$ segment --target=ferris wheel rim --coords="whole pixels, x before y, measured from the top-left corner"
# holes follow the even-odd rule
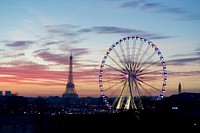
[[[160,93],[157,99],[161,99],[163,96],[166,89],[167,72],[166,65],[164,58],[162,54],[158,48],[153,42],[148,39],[144,38],[140,36],[126,36],[128,37],[124,37],[120,39],[109,47],[104,56],[102,60],[100,65],[99,78],[99,85],[101,97],[103,98],[103,100],[109,108],[113,108],[112,107],[108,101],[108,98],[107,100],[105,93],[104,95],[103,81],[103,77],[104,67],[106,60],[108,57],[111,51],[118,45],[122,42],[123,42],[130,39],[135,39],[146,43],[153,48],[159,57],[160,59],[160,61],[162,65],[163,77],[163,81],[162,86],[160,90]]]

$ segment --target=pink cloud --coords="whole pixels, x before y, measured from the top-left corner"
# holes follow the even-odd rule
[[[65,86],[66,82],[67,84],[68,76],[68,70],[64,71],[54,71],[48,70],[48,67],[44,65],[39,64],[32,62],[28,62],[20,60],[21,61],[14,61],[6,64],[10,66],[8,67],[0,67],[0,82],[2,82],[10,84],[32,84],[46,86]],[[74,80],[76,82],[82,82],[97,83],[98,79],[98,70],[94,69],[90,69],[92,70],[83,70],[78,72],[76,71],[73,72]]]
[[[67,60],[68,61],[66,56],[62,54],[53,54],[49,52],[41,52],[37,54],[36,57],[40,57],[41,58],[45,61],[52,62],[54,62],[58,64],[64,64],[64,65],[68,64]]]

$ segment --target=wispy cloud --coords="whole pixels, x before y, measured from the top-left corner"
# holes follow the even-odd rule
[[[31,61],[21,60],[17,60],[9,62],[6,64],[11,67],[14,67],[16,71],[17,70],[22,70],[37,71],[41,71],[47,69],[47,66],[45,65],[39,64]]]
[[[180,77],[185,76],[183,77],[190,76],[194,76],[192,77],[196,76],[199,76],[200,75],[200,71],[192,71],[184,72],[180,72],[168,71],[168,74],[172,77]]]
[[[22,49],[26,48],[35,42],[31,41],[13,41],[15,42],[10,42],[6,44],[7,47],[16,48]]]
[[[84,28],[79,30],[80,33],[86,33],[90,32],[98,34],[121,34],[119,35],[123,34],[122,35],[132,34],[137,35],[144,36],[148,38],[155,39],[164,39],[174,37],[172,36],[167,36],[151,33],[149,33],[145,31],[135,29],[127,28],[116,27],[110,26],[96,26],[98,27]]]
[[[13,61],[4,62],[2,66],[0,63],[0,81],[15,84],[32,84],[46,86],[56,85],[59,86],[65,86],[67,79],[69,61],[69,57],[70,51],[72,51],[73,57],[73,64],[76,71],[73,72],[74,78],[77,82],[84,82],[90,84],[94,83],[98,83],[99,63],[89,59],[82,57],[91,54],[91,50],[85,47],[77,48],[76,45],[70,45],[73,44],[77,44],[82,42],[86,40],[82,36],[89,38],[85,33],[100,34],[117,34],[121,35],[132,34],[144,35],[148,38],[155,38],[160,39],[165,38],[169,38],[172,36],[167,36],[156,34],[150,33],[145,31],[129,28],[118,27],[110,26],[96,26],[87,28],[83,28],[79,26],[68,24],[63,24],[61,25],[48,25],[44,26],[47,32],[39,39],[35,41],[11,41],[7,41],[1,42],[7,47],[9,47],[9,54],[7,54],[7,58],[20,57],[25,57],[21,58],[10,59]],[[25,49],[32,53],[27,56],[32,56],[31,59],[26,57],[25,53],[21,52],[16,53],[12,53],[14,50]],[[34,58],[36,60],[29,61]],[[41,61],[37,62],[38,58]],[[56,69],[50,69],[56,67]],[[65,71],[63,68],[67,68]],[[7,78],[4,77],[6,74]],[[63,69],[57,69],[58,68],[62,68]],[[31,45],[36,44],[38,45]]]
[[[66,82],[67,82],[68,70],[64,71],[57,70],[57,71],[50,70],[49,71],[48,66],[40,64],[34,62],[30,62],[22,60],[19,60],[10,62],[7,65],[10,67],[1,67],[0,65],[0,70],[1,74],[0,75],[0,79],[1,83],[5,82],[13,84],[27,84],[47,86],[65,86]],[[85,82],[90,83],[97,82],[98,76],[97,78],[98,70],[96,69],[86,69],[88,70],[81,69],[78,71],[74,71],[73,74],[75,81],[76,82],[80,82],[78,83]],[[78,68],[81,68],[81,64],[77,64],[75,65],[80,67]],[[6,75],[6,79],[5,77]]]
[[[173,65],[185,65],[189,63],[191,64],[200,63],[200,49],[198,48],[194,50],[193,53],[183,54],[176,54],[170,57],[174,57],[178,59],[173,59],[168,61],[167,60],[168,64]]]
[[[80,27],[75,25],[69,24],[62,24],[58,25],[48,25],[44,26],[47,32],[47,37],[46,42],[42,45],[47,45],[58,44],[62,45],[63,44],[71,45],[80,43],[85,40],[78,31]],[[52,37],[53,35],[53,39]]]
[[[64,35],[70,37],[78,36],[77,32],[73,31],[77,28],[79,27],[74,25],[68,24],[62,24],[60,25],[48,25],[44,26],[47,30],[49,33],[57,34],[62,35]]]
[[[34,56],[42,58],[43,60],[49,62],[53,62],[57,64],[58,65],[64,65],[62,64],[66,65],[67,63],[66,59],[67,59],[66,55],[60,54],[55,54],[48,52],[34,52],[37,54]]]
[[[46,52],[50,50],[50,48],[46,48],[44,49],[40,49],[33,51],[33,54],[37,53],[36,54],[38,53],[45,52]]]
[[[42,66],[38,65],[38,67],[35,63],[35,65],[29,65],[28,67],[26,66],[20,66],[24,68],[22,69],[17,69],[14,67],[0,67],[1,74],[0,77],[0,81],[3,82],[8,82],[14,84],[28,84],[45,85],[43,86],[49,85],[47,86],[56,85],[64,85],[66,79],[63,77],[67,76],[62,74],[65,72],[59,71],[48,71],[43,69],[36,69]],[[11,75],[6,77],[2,76],[1,75],[3,74],[4,75]],[[25,68],[27,69],[24,69]]]
[[[56,64],[57,65],[67,65],[69,64],[69,60],[70,52],[72,52],[72,54],[75,58],[73,60],[73,65],[77,65],[77,67],[81,67],[80,68],[84,66],[85,65],[80,62],[84,61],[83,62],[85,61],[84,58],[81,57],[84,55],[86,55],[90,53],[89,49],[87,48],[74,48],[64,47],[60,49],[60,50],[65,53],[62,53],[58,54],[58,53],[56,54],[49,51],[49,49],[39,49],[33,52],[34,56],[37,57],[38,57],[47,62],[52,62]]]
[[[135,1],[125,2],[120,5],[121,8],[136,8],[142,4],[140,3],[144,3],[143,2],[138,0],[139,1]]]
[[[188,14],[184,17],[181,18],[181,20],[200,20],[200,13],[191,13],[189,14]]]
[[[195,49],[195,53],[194,54],[200,57],[200,48],[196,48],[198,49]]]
[[[171,38],[174,36],[169,36],[153,33],[132,28],[127,28],[112,26],[96,26],[87,28],[83,28],[79,26],[70,24],[64,24],[60,25],[49,25],[44,27],[46,27],[49,34],[55,34],[55,36],[63,37],[64,38],[68,40],[63,40],[63,42],[50,41],[45,43],[45,45],[57,44],[61,44],[64,43],[69,45],[70,44],[77,44],[82,42],[87,39],[80,36],[85,35],[85,33],[106,34],[112,34],[127,35],[133,34],[136,35],[144,36],[150,39],[164,39]]]
[[[61,43],[65,43],[62,41],[48,41],[44,43],[43,42],[43,46],[53,45],[57,45]]]
[[[170,57],[177,57],[175,58],[182,57],[187,57],[192,56],[199,57],[200,59],[200,48],[198,48],[194,50],[193,53],[189,53],[187,54],[183,53],[185,54],[175,54]]]
[[[4,54],[0,54],[0,57],[3,58],[14,58],[21,57],[25,56],[25,53],[11,53],[13,54],[9,53],[2,53]]]
[[[177,20],[178,19],[183,20],[200,20],[200,13],[198,12],[193,12],[188,10],[184,7],[177,7],[173,5],[174,6],[172,6],[157,2],[151,2],[143,0],[139,0],[135,1],[125,2],[120,5],[120,8],[129,8],[133,9],[137,8],[143,10],[143,11],[147,10],[145,11],[150,11],[158,13],[162,13],[174,15],[178,16]]]
[[[79,30],[79,32],[87,33],[88,32],[95,32],[99,34],[107,34],[122,33],[129,33],[133,32],[138,33],[143,33],[143,31],[133,29],[125,28],[116,27],[108,26],[99,26],[97,27],[87,28]]]
[[[79,28],[79,26],[70,24],[62,24],[58,25],[47,25],[43,27],[50,28],[65,28],[70,29]]]
[[[193,57],[189,58],[184,58],[178,59],[168,60],[167,63],[169,65],[176,65],[180,66],[181,65],[185,65],[189,63],[191,64],[196,63],[200,63],[200,58],[198,57]]]
[[[79,58],[79,56],[81,56],[89,54],[90,52],[88,48],[75,48],[71,49],[71,50],[75,56]]]

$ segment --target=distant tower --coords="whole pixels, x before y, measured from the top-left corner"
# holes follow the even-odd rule
[[[72,98],[78,98],[78,94],[76,93],[75,86],[73,82],[73,69],[72,64],[73,66],[72,61],[73,57],[72,56],[72,51],[70,54],[69,60],[70,59],[69,65],[69,69],[68,82],[66,85],[66,89],[64,95],[63,93],[63,97]]]
[[[178,88],[178,94],[182,93],[181,92],[181,83],[179,81]]]

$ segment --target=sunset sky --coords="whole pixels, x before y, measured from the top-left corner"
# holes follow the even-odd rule
[[[68,79],[68,68],[70,51],[72,51],[73,57],[73,70],[74,82],[77,93],[81,96],[100,96],[98,79],[100,64],[106,51],[110,46],[121,38],[129,36],[141,36],[150,40],[159,48],[165,58],[168,73],[167,86],[165,95],[167,96],[178,93],[178,83],[181,82],[182,86],[182,91],[189,92],[200,92],[200,36],[200,0],[104,0],[13,0],[1,0],[0,5],[0,91],[11,90],[12,92],[22,96],[60,96],[64,93],[66,84]]]

